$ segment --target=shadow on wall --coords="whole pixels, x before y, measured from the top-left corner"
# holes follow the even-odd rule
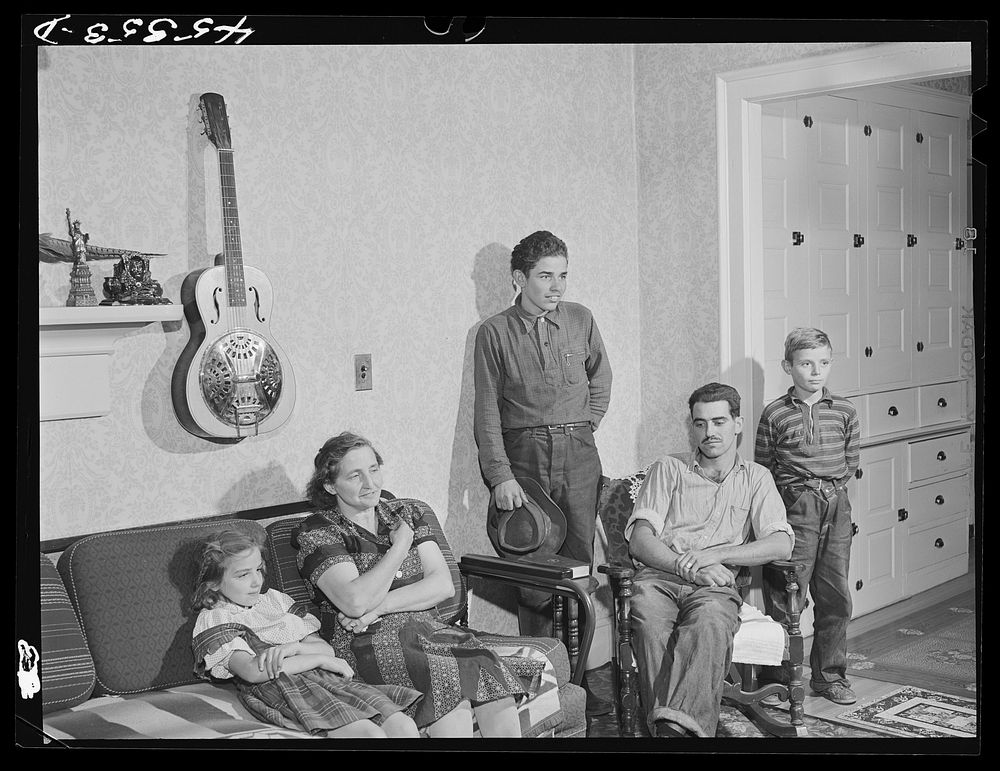
[[[754,446],[757,426],[754,417],[760,415],[763,409],[764,370],[760,363],[753,359],[745,359],[740,363],[729,367],[722,375],[721,382],[730,384],[737,381],[736,372],[748,372],[754,397],[747,402],[747,395],[741,392],[741,414],[745,419],[743,431],[738,440],[737,446],[744,460],[752,461],[754,457]],[[763,579],[761,567],[757,566],[750,569],[750,584],[747,599],[749,603],[758,607],[764,607]]]
[[[192,303],[191,309],[184,309],[189,322],[163,322],[165,347],[144,386],[141,403],[141,413],[145,429],[152,442],[161,449],[175,454],[187,454],[224,449],[228,444],[212,442],[189,433],[179,422],[172,399],[172,379],[179,360],[191,334],[190,313],[198,314]],[[209,251],[207,243],[206,208],[205,152],[210,143],[204,133],[204,126],[200,118],[199,102],[201,93],[190,95],[186,129],[187,143],[187,271],[163,281],[164,295],[176,303],[183,303],[185,291],[182,287],[187,280],[193,291],[193,282],[188,280],[195,271],[215,265],[215,254]]]
[[[752,390],[752,398],[741,392],[741,414],[744,418],[744,427],[738,445],[744,459],[753,461],[754,455],[754,442],[757,428],[756,419],[763,410],[764,370],[762,365],[755,359],[745,359],[737,365],[732,365],[723,373],[720,382],[724,383],[733,384],[737,381],[734,373],[741,372],[748,372]]]
[[[284,467],[273,461],[265,467],[249,471],[228,490],[211,509],[212,512],[231,513],[271,504],[275,502],[286,503],[301,501],[306,499],[305,491],[296,488]]]
[[[478,320],[468,331],[464,349],[460,398],[455,427],[449,482],[448,504],[449,510],[444,529],[456,557],[470,553],[494,555],[495,551],[487,536],[485,524],[490,495],[488,486],[482,476],[478,460],[478,450],[473,431],[475,391],[473,355],[476,335],[481,322],[510,306],[512,298],[510,267],[511,249],[496,242],[485,246],[475,254],[471,275],[474,287]],[[470,626],[498,633],[517,634],[517,590],[493,582],[477,581],[472,587],[475,597],[470,615]]]

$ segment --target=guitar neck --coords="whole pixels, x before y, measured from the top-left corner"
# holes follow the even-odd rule
[[[235,174],[232,149],[218,149],[221,197],[222,220],[224,236],[224,250],[229,306],[246,306],[246,295],[236,190]]]

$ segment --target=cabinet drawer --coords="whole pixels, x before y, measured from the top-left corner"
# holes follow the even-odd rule
[[[958,514],[969,511],[969,478],[966,473],[961,476],[909,489],[907,509],[909,527],[913,529],[949,519]]]
[[[909,444],[909,457],[910,481],[915,482],[970,467],[970,441],[968,432],[942,436]]]
[[[867,435],[873,436],[911,429],[917,427],[917,389],[903,389],[901,390],[870,394],[867,398],[867,413],[865,422],[867,426]]]
[[[904,559],[905,571],[909,573],[943,561],[967,552],[969,543],[967,517],[960,517],[949,522],[908,535]]]
[[[919,426],[925,426],[960,420],[964,416],[966,383],[962,381],[937,385],[920,387],[918,396]]]

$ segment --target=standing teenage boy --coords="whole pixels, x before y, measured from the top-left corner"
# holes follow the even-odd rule
[[[597,498],[602,468],[593,433],[609,407],[612,378],[611,367],[597,326],[589,308],[562,299],[567,285],[568,253],[565,243],[547,230],[530,234],[512,249],[510,267],[513,282],[520,292],[512,306],[484,321],[477,333],[474,353],[475,377],[474,429],[482,472],[499,510],[512,510],[522,506],[526,495],[514,477],[534,478],[562,510],[567,518],[567,535],[559,553],[592,564]],[[519,612],[520,633],[527,635],[551,635],[551,597],[522,589]],[[588,695],[588,710],[592,715],[611,708]]]
[[[786,337],[783,369],[793,380],[788,392],[765,407],[756,432],[755,461],[770,468],[787,510],[787,519],[796,534],[792,560],[801,564],[799,600],[803,608],[807,587],[814,603],[813,643],[810,654],[811,684],[813,691],[838,704],[853,704],[857,699],[846,676],[847,660],[847,628],[853,611],[848,576],[852,535],[851,506],[845,486],[858,467],[860,431],[856,410],[849,400],[831,394],[826,385],[832,363],[832,348],[828,335],[815,328],[796,328]],[[784,623],[787,613],[785,587],[769,583],[765,576],[765,604],[768,615]],[[780,667],[765,667],[760,676],[761,681],[787,682],[789,673]]]

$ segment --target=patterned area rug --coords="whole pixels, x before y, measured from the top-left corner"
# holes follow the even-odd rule
[[[897,683],[919,683],[926,687],[956,695],[970,695],[976,693],[976,665],[977,661],[975,608],[971,595],[967,597],[955,597],[927,611],[902,618],[890,628],[859,636],[849,642],[848,663],[850,674]]]
[[[851,709],[838,715],[837,720],[861,727],[885,732],[896,736],[918,738],[975,738],[977,725],[976,705],[974,700],[926,690],[910,686],[904,686],[871,703]]]
[[[810,715],[807,710],[804,721],[808,731],[807,738],[872,738],[885,737],[886,733],[861,726],[835,722]],[[725,703],[721,708],[716,738],[770,738],[736,708]],[[610,663],[587,672],[588,683],[599,696],[613,702],[614,698]],[[588,738],[619,738],[616,714],[588,717]],[[766,711],[780,720],[787,720],[787,711],[783,715],[780,707],[765,707]],[[645,721],[637,717],[636,726],[640,738],[649,736]],[[831,703],[822,700],[826,705]]]

